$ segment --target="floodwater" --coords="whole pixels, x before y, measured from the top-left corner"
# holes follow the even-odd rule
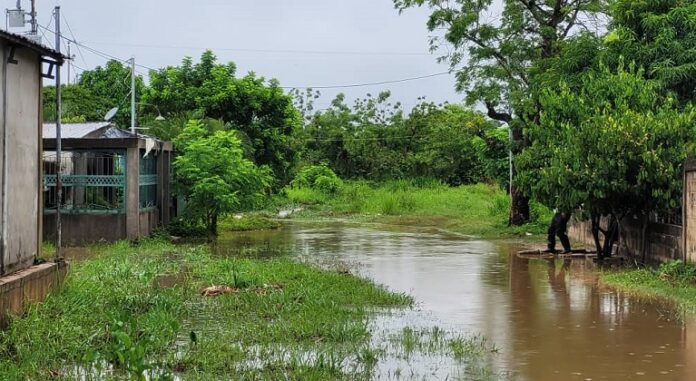
[[[409,293],[416,299],[417,307],[402,314],[380,314],[373,325],[376,334],[384,336],[386,330],[397,331],[406,324],[417,326],[436,326],[470,335],[481,334],[498,348],[488,361],[497,374],[507,379],[536,381],[557,380],[696,380],[696,319],[688,317],[684,320],[676,319],[674,310],[664,303],[642,301],[598,286],[595,265],[589,260],[551,260],[518,258],[515,254],[520,248],[508,243],[492,243],[430,230],[400,229],[332,223],[320,225],[290,224],[279,230],[226,235],[217,243],[216,250],[219,255],[237,254],[250,247],[270,256],[276,253],[290,253],[319,264],[340,262],[347,265],[357,274],[368,277],[392,290]],[[378,378],[465,379],[455,363],[424,358],[407,360],[392,358],[378,364]],[[398,368],[401,377],[391,377]]]

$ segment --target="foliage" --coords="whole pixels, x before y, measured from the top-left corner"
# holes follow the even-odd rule
[[[608,57],[621,57],[644,68],[646,77],[657,81],[664,88],[673,91],[679,103],[683,105],[696,99],[696,65],[693,61],[696,57],[696,24],[692,21],[696,15],[696,2],[692,0],[641,1],[617,0],[612,9],[612,29],[605,39],[609,48]]]
[[[296,161],[296,151],[291,138],[300,124],[300,117],[292,103],[292,98],[284,93],[276,80],[267,81],[261,77],[257,77],[253,72],[243,77],[236,77],[236,67],[233,63],[219,64],[214,54],[207,50],[201,57],[200,63],[195,64],[187,56],[179,67],[170,67],[150,72],[150,85],[143,97],[144,102],[157,105],[160,111],[166,115],[192,112],[198,118],[219,119],[225,123],[226,129],[239,131],[247,137],[253,149],[253,161],[258,165],[268,165],[272,170],[277,184],[284,185],[290,180],[290,173]]]
[[[674,302],[681,313],[692,314],[696,311],[696,285],[694,281],[695,267],[679,261],[674,262],[662,265],[658,268],[639,268],[635,269],[603,272],[600,279],[603,284],[617,289],[627,294],[648,299],[666,300]]]
[[[194,221],[202,223],[212,235],[216,235],[218,217],[231,212],[250,209],[259,203],[270,183],[271,177],[267,168],[258,166],[245,158],[240,140],[230,131],[207,132],[201,121],[190,121],[175,141],[176,146],[180,153],[173,163],[175,182],[177,193],[183,196],[188,204],[184,214]]]
[[[305,148],[302,154],[303,161],[313,164],[326,164],[343,178],[360,178],[379,180],[423,177],[436,178],[453,185],[467,184],[485,181],[507,182],[507,130],[497,128],[481,114],[458,105],[437,105],[423,101],[405,117],[400,104],[389,103],[390,93],[384,92],[374,97],[370,94],[364,99],[358,100],[352,108],[345,104],[343,95],[339,95],[327,110],[316,112],[308,121],[300,136],[305,143]]]
[[[509,228],[507,222],[509,211],[510,197],[497,186],[481,184],[453,187],[436,180],[412,179],[410,180],[395,180],[377,183],[362,181],[346,181],[339,194],[328,196],[323,192],[308,188],[288,188],[284,190],[286,203],[308,205],[307,209],[299,213],[296,218],[309,218],[313,220],[324,217],[348,217],[360,221],[423,226],[434,226],[464,234],[488,237],[499,237],[503,235],[519,235],[527,232],[543,233],[551,216],[550,210],[537,203],[532,203],[535,219],[532,223],[519,227]]]
[[[675,284],[688,285],[686,284],[696,285],[696,265],[692,264],[687,264],[680,260],[676,260],[671,262],[660,265],[657,271],[661,279],[666,280]]]
[[[607,5],[606,0],[553,0],[547,1],[505,0],[500,4],[491,0],[480,1],[476,0],[393,0],[396,8],[403,11],[411,7],[427,6],[433,10],[427,24],[429,31],[445,30],[444,36],[432,40],[433,49],[437,49],[443,42],[455,48],[444,58],[457,70],[457,85],[460,90],[466,90],[469,102],[481,101],[486,104],[492,117],[504,117],[493,109],[500,104],[511,108],[524,117],[525,109],[534,106],[527,101],[535,84],[533,68],[539,61],[557,56],[560,43],[580,29],[589,29],[595,16],[604,12]]]
[[[62,121],[66,123],[76,123],[89,121],[102,120],[109,109],[116,106],[108,104],[108,100],[96,96],[88,89],[79,84],[61,85],[62,96]],[[55,103],[56,91],[55,86],[48,86],[43,88],[43,114],[44,122],[51,123],[55,122],[56,118],[56,107]]]
[[[518,159],[519,181],[532,196],[550,206],[570,210],[583,206],[586,210],[601,214],[621,214],[675,208],[679,206],[681,198],[681,165],[687,157],[695,152],[694,140],[696,111],[689,107],[683,112],[675,107],[673,98],[659,98],[659,88],[655,82],[643,79],[642,71],[631,69],[621,69],[615,74],[606,69],[585,74],[579,91],[562,84],[559,90],[547,90],[541,100],[544,109],[539,126],[529,131],[533,144]]]
[[[104,67],[98,66],[92,70],[87,70],[82,73],[79,78],[78,85],[89,93],[98,101],[101,108],[97,110],[91,111],[97,113],[96,119],[89,119],[94,115],[85,115],[88,120],[102,120],[107,111],[114,107],[118,107],[119,111],[113,120],[119,127],[129,127],[131,123],[130,101],[131,87],[131,68],[124,66],[121,61],[111,60]],[[139,97],[143,94],[145,87],[144,79],[140,76],[136,75],[136,96]]]
[[[532,144],[517,160],[519,184],[534,198],[546,204],[567,211],[581,208],[590,213],[595,244],[600,258],[610,256],[624,216],[631,213],[643,216],[643,224],[647,227],[647,213],[657,210],[668,210],[680,207],[682,192],[682,162],[695,153],[696,110],[689,105],[684,111],[677,108],[672,96],[660,97],[657,82],[644,79],[642,71],[631,68],[625,70],[620,66],[616,74],[605,68],[597,72],[590,71],[583,76],[579,89],[572,89],[562,82],[559,90],[547,90],[540,99],[543,109],[539,126],[529,131]],[[606,230],[601,227],[601,215],[609,216]],[[600,240],[600,231],[604,236],[604,244]]]
[[[305,167],[299,172],[291,184],[294,187],[306,187],[322,191],[329,194],[338,192],[342,185],[342,181],[331,169],[324,165],[315,165],[313,166]]]
[[[522,132],[527,125],[537,123],[541,109],[538,99],[540,93],[544,88],[538,76],[547,70],[545,61],[558,56],[564,41],[574,34],[584,31],[602,30],[598,22],[606,9],[608,0],[550,0],[544,1],[510,0],[393,0],[396,8],[402,11],[412,7],[427,6],[432,10],[427,26],[429,31],[438,33],[432,40],[432,48],[435,52],[443,42],[450,47],[447,54],[440,59],[448,62],[457,75],[457,88],[467,93],[467,101],[471,104],[481,102],[486,106],[488,117],[510,124],[512,140],[515,144],[511,148],[516,152],[523,150],[528,143]],[[516,225],[526,222],[529,218],[528,201],[513,182],[512,193],[513,200],[509,223]]]
[[[213,256],[207,246],[174,245],[158,240],[144,240],[137,246],[124,242],[88,248],[92,258],[73,262],[61,293],[51,293],[43,304],[32,305],[23,316],[14,316],[5,330],[0,331],[0,372],[5,380],[82,379],[170,379],[175,372],[183,379],[232,379],[239,380],[278,379],[289,373],[296,379],[357,379],[359,371],[342,368],[327,369],[325,361],[302,360],[309,353],[329,354],[340,362],[354,359],[354,353],[363,348],[371,348],[368,311],[380,307],[407,307],[413,302],[409,296],[390,292],[366,280],[332,270],[323,270],[286,258],[258,260]],[[232,285],[240,288],[237,293],[204,300],[199,290],[214,284]],[[262,367],[251,366],[258,362],[267,365]],[[263,286],[278,285],[281,289]]]

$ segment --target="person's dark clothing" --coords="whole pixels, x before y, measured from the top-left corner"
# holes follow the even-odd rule
[[[555,239],[557,235],[560,240],[565,252],[571,252],[571,246],[567,234],[567,224],[569,220],[570,215],[565,213],[556,213],[553,217],[548,229],[548,251],[555,252],[555,247],[556,243]]]

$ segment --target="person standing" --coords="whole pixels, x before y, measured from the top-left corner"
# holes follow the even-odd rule
[[[546,252],[555,253],[556,237],[557,236],[561,242],[564,250],[561,254],[566,254],[571,253],[571,247],[567,233],[567,225],[570,218],[570,213],[566,212],[556,212],[554,215],[547,231],[548,237],[548,246]]]

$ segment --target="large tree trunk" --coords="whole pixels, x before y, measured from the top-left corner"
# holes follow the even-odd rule
[[[511,198],[512,202],[509,221],[509,224],[515,226],[522,225],[528,222],[530,217],[529,199],[523,195],[521,191],[513,184],[511,188]]]
[[[601,215],[592,213],[591,217],[592,227],[592,233],[597,252],[598,259],[600,260],[611,257],[613,254],[613,248],[615,243],[620,239],[619,230],[620,222],[622,218],[618,218],[613,214],[610,215],[609,222],[606,229],[601,229]],[[603,236],[603,243],[600,237],[600,232]]]
[[[211,220],[210,233],[212,237],[213,237],[217,236],[218,218],[218,214],[216,213],[215,212],[212,216]]]

